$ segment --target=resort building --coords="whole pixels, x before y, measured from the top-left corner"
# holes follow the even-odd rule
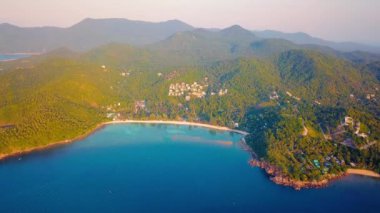
[[[203,98],[206,94],[205,90],[204,92],[205,85],[201,85],[196,82],[195,82],[192,84],[191,85],[183,82],[181,83],[170,84],[168,94],[168,96],[173,96],[178,97],[183,96],[187,97],[188,96],[193,96],[199,98]],[[186,98],[189,99],[191,98]]]

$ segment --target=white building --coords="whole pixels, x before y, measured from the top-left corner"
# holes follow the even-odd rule
[[[347,125],[353,124],[353,118],[348,116],[345,116],[345,118],[344,125],[349,126]]]

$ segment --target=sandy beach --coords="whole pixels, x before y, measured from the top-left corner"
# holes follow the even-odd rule
[[[141,124],[163,124],[180,125],[195,126],[207,128],[222,131],[228,131],[233,132],[244,135],[248,135],[249,133],[239,130],[231,129],[227,127],[213,125],[201,123],[181,121],[174,121],[152,120],[120,120],[118,121],[114,121],[104,122],[99,124],[94,128],[84,134],[74,138],[56,142],[48,143],[50,144],[35,147],[27,149],[6,154],[0,154],[0,160],[7,158],[21,155],[36,151],[52,148],[62,145],[74,142],[85,138],[94,133],[100,129],[108,125],[115,124],[121,124],[125,123],[126,124],[130,123]]]
[[[244,131],[233,129],[226,127],[213,125],[201,123],[192,122],[180,121],[172,121],[154,120],[124,120],[120,121],[113,121],[105,123],[106,124],[112,124],[125,123],[129,123],[156,124],[166,124],[179,125],[196,126],[201,127],[218,130],[223,131],[228,131],[233,132],[244,135],[248,135],[249,133]]]
[[[347,169],[346,173],[349,174],[359,175],[371,177],[378,178],[380,178],[380,174],[379,174],[375,172],[370,170],[360,169]]]

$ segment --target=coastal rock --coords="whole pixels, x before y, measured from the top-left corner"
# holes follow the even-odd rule
[[[297,190],[301,190],[303,188],[319,188],[327,186],[327,185],[331,179],[332,180],[341,177],[342,175],[339,176],[335,175],[329,175],[325,177],[325,179],[318,181],[315,180],[311,181],[305,181],[297,180],[293,179],[286,175],[282,173],[281,169],[265,161],[261,161],[256,159],[251,159],[249,162],[250,165],[254,167],[258,167],[264,169],[269,176],[270,176],[270,180],[277,184],[292,187]]]

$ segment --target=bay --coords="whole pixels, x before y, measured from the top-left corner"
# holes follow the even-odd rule
[[[380,181],[366,177],[349,176],[333,182],[328,187],[320,189],[306,189],[299,191],[274,184],[261,169],[249,167],[250,154],[241,149],[239,142],[242,136],[235,133],[216,131],[204,128],[187,126],[138,124],[116,124],[107,126],[81,141],[51,149],[36,152],[19,157],[11,158],[0,162],[0,212],[347,212],[379,212]]]

